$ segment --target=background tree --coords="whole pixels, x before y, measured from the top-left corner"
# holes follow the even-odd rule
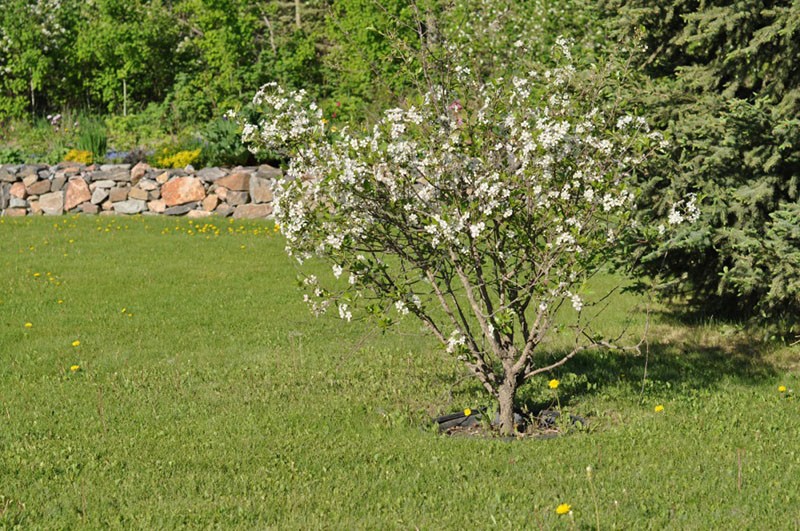
[[[671,171],[651,173],[641,205],[642,220],[663,215],[672,200],[693,192],[700,197],[700,222],[668,239],[659,238],[641,258],[639,271],[652,275],[662,275],[669,283],[668,293],[690,295],[693,306],[717,315],[765,319],[797,325],[800,308],[800,292],[792,279],[797,277],[797,239],[781,240],[789,223],[800,223],[797,206],[800,181],[800,6],[799,2],[747,0],[742,2],[676,0],[659,4],[636,0],[606,2],[604,14],[617,42],[644,28],[637,62],[650,79],[642,78],[640,89],[630,96],[671,139],[670,159],[657,162]]]

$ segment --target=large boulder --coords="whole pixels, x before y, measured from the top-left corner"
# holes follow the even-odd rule
[[[171,207],[193,202],[201,201],[205,198],[206,194],[201,180],[193,177],[178,177],[172,179],[163,185],[161,189],[161,196],[167,206]]]
[[[215,181],[216,186],[221,186],[233,191],[249,191],[250,187],[250,174],[245,172],[237,172],[221,178]]]
[[[38,205],[42,212],[47,215],[61,215],[64,211],[65,191],[60,191],[43,194],[39,197]]]
[[[40,195],[45,194],[51,191],[51,184],[49,180],[37,180],[27,186],[26,190],[29,195]]]
[[[257,203],[268,203],[273,201],[273,192],[268,180],[266,179],[253,176],[250,180],[250,187],[249,191],[252,202]]]
[[[66,190],[64,205],[64,210],[68,211],[74,208],[84,202],[91,200],[92,194],[89,189],[88,185],[84,179],[79,177],[74,177],[69,179]]]

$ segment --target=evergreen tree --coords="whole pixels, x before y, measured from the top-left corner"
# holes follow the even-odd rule
[[[611,0],[603,6],[616,40],[640,34],[643,46],[635,56],[647,77],[632,95],[672,140],[668,157],[644,180],[640,214],[644,221],[661,216],[676,199],[697,193],[702,213],[698,222],[663,242],[655,232],[637,265],[642,272],[669,280],[670,293],[688,292],[695,307],[716,315],[798,323],[800,314],[800,244],[795,226],[800,225],[800,46],[800,2],[788,0],[769,1],[759,0],[724,1],[673,0],[665,3]]]

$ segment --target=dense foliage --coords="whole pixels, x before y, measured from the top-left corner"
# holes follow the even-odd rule
[[[673,142],[669,158],[657,162],[665,171],[651,173],[641,203],[643,219],[663,213],[672,199],[694,192],[700,199],[700,222],[664,241],[642,258],[640,271],[669,279],[673,293],[693,293],[692,303],[706,312],[743,318],[756,317],[796,324],[800,305],[800,242],[797,237],[800,188],[800,2],[763,0],[701,2],[680,0],[664,3],[607,1],[605,14],[620,40],[639,32],[642,39],[637,58],[643,74],[641,89],[630,95],[657,126],[666,131]]]

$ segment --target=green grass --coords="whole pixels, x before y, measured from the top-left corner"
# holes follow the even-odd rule
[[[656,315],[643,394],[644,358],[600,353],[586,355],[525,389],[522,396],[534,400],[549,396],[546,379],[560,378],[559,400],[570,411],[591,416],[592,430],[555,439],[510,441],[439,436],[425,426],[431,415],[486,403],[479,390],[414,321],[383,335],[366,322],[346,324],[332,316],[312,318],[294,285],[295,270],[270,224],[214,221],[220,235],[203,222],[149,218],[66,218],[0,219],[0,528],[165,528],[188,527],[312,529],[387,528],[594,528],[598,518],[602,528],[745,529],[800,529],[800,433],[797,400],[782,398],[777,385],[798,389],[797,349],[764,346],[715,325],[688,327]],[[624,319],[623,310],[641,303],[627,295],[618,299],[602,323],[613,328]],[[554,509],[562,502],[572,505],[573,516],[557,516]]]

